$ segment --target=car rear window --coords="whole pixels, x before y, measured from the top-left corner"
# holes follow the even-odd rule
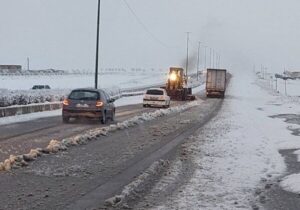
[[[73,90],[69,96],[69,99],[74,100],[88,100],[92,101],[97,100],[101,97],[99,97],[99,93],[94,91],[82,90],[75,90],[74,92]]]
[[[153,89],[154,90],[147,90],[146,94],[153,95],[162,95],[165,93],[161,90],[157,90]]]

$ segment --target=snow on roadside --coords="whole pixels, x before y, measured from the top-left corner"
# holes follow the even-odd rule
[[[137,191],[142,188],[142,186],[146,184],[148,179],[150,182],[150,179],[158,174],[164,169],[168,166],[169,162],[164,160],[158,160],[160,161],[155,161],[149,168],[137,177],[130,183],[124,187],[121,193],[110,198],[105,201],[105,206],[117,207],[121,207],[122,204],[124,209],[128,206],[125,202],[125,201],[128,197],[133,195]]]
[[[34,120],[41,118],[53,117],[57,116],[61,116],[62,111],[61,109],[57,109],[59,110],[47,111],[39,112],[27,114],[12,116],[0,118],[0,125],[4,125],[23,122]],[[117,107],[136,104],[142,103],[143,96],[141,95],[137,95],[139,96],[134,96],[121,98],[117,100],[116,99],[115,106]]]
[[[135,96],[125,97],[119,99],[115,101],[115,106],[118,107],[128,105],[139,104],[143,103],[143,95],[139,95]]]
[[[280,182],[280,186],[285,190],[293,193],[297,193],[297,195],[300,191],[300,174],[293,174],[289,175],[283,178],[284,179]]]
[[[262,180],[278,177],[284,173],[286,168],[284,161],[278,150],[289,144],[294,147],[299,148],[295,142],[299,141],[299,137],[291,135],[285,122],[281,119],[272,118],[269,116],[277,114],[279,109],[282,113],[291,112],[299,112],[300,110],[295,106],[289,109],[284,108],[291,107],[291,103],[280,106],[276,105],[277,96],[269,95],[266,91],[262,90],[251,81],[248,76],[234,75],[231,81],[224,104],[218,116],[207,124],[194,136],[193,141],[189,141],[186,145],[190,157],[195,166],[195,170],[191,178],[165,201],[153,209],[247,209],[253,209],[254,195],[256,188],[260,186]],[[293,175],[292,180],[299,177]],[[290,178],[286,183],[290,184]]]
[[[61,109],[57,110],[40,112],[27,114],[0,118],[0,125],[4,125],[9,124],[23,122],[29,121],[41,118],[52,117],[61,115]],[[136,104],[141,104],[143,101],[143,95],[136,95],[138,96],[134,96],[124,97],[120,98],[115,101],[115,106],[117,107]],[[199,93],[199,92],[204,90],[205,86],[206,85],[200,85],[200,86],[193,88],[193,93]]]
[[[49,117],[60,116],[62,112],[62,110],[60,109],[56,110],[50,111],[39,112],[27,114],[12,116],[0,118],[0,125],[5,125],[10,124],[23,122],[30,121],[41,118],[45,118]]]

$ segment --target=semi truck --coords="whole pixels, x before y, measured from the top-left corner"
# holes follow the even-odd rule
[[[207,97],[219,97],[224,98],[226,89],[226,73],[227,73],[226,69],[207,69],[206,84],[206,93]]]

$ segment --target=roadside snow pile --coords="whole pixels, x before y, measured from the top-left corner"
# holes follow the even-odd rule
[[[69,94],[72,89],[68,88],[62,88],[63,89],[31,90],[18,90],[0,89],[0,107],[6,107],[16,105],[24,105],[36,103],[57,102],[61,101]],[[112,98],[117,99],[124,97],[139,95],[143,95],[144,91],[152,87],[159,87],[165,84],[162,82],[153,81],[152,77],[150,77],[151,83],[144,85],[136,85],[140,83],[138,83],[134,86],[130,85],[130,86],[123,85],[119,83],[120,86],[104,86],[104,90],[108,92],[108,93]],[[203,75],[200,76],[199,80],[196,79],[194,74],[189,81],[189,87],[194,88],[204,83],[205,79]],[[140,78],[138,81],[145,81],[149,79],[148,74],[143,77],[136,75],[130,75],[135,78],[135,77]],[[131,83],[127,77],[126,84]],[[80,76],[79,79],[83,79]],[[76,84],[78,85],[79,80],[75,85]],[[58,78],[55,80],[62,79]],[[107,80],[110,81],[110,79]]]
[[[54,102],[62,101],[66,95],[71,91],[66,89],[64,90],[27,90],[29,91],[23,90],[14,90],[0,89],[0,107],[6,107],[16,105],[24,105],[37,103]]]
[[[300,193],[300,174],[294,174],[287,176],[280,182],[280,186],[285,190],[293,193]]]
[[[121,204],[123,204],[123,208],[124,207],[128,206],[123,202],[130,196],[135,195],[137,190],[143,188],[144,185],[153,177],[158,174],[163,170],[169,165],[169,162],[164,160],[161,160],[154,162],[147,170],[140,175],[132,182],[123,188],[121,194],[114,196],[110,198],[105,201],[105,205],[109,207],[120,207]]]
[[[90,130],[83,134],[81,134],[68,138],[64,139],[61,141],[55,140],[51,140],[47,147],[43,149],[38,148],[32,150],[27,154],[16,156],[16,158],[8,159],[3,162],[0,162],[0,171],[5,171],[9,170],[13,167],[17,168],[21,166],[26,166],[27,162],[35,160],[39,156],[43,154],[47,154],[56,153],[60,151],[64,151],[68,149],[68,147],[86,144],[90,141],[95,140],[102,136],[106,136],[110,133],[112,133],[119,130],[123,130],[129,128],[147,121],[149,121],[171,114],[179,113],[192,107],[199,105],[199,101],[193,101],[180,106],[173,107],[166,109],[160,109],[154,112],[148,113],[144,113],[140,116],[136,116],[120,123],[110,125],[110,126]]]
[[[63,100],[71,91],[71,89],[64,89],[42,90],[14,90],[0,89],[0,107],[7,107],[15,105],[24,105],[41,103],[52,102],[58,102],[63,101]],[[117,99],[122,97],[122,93],[120,89],[117,87],[110,87],[112,88],[104,89],[112,98]]]

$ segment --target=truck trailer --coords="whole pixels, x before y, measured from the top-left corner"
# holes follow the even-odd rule
[[[207,97],[219,97],[224,98],[226,89],[226,72],[228,72],[224,69],[207,69],[206,84],[206,93]]]

